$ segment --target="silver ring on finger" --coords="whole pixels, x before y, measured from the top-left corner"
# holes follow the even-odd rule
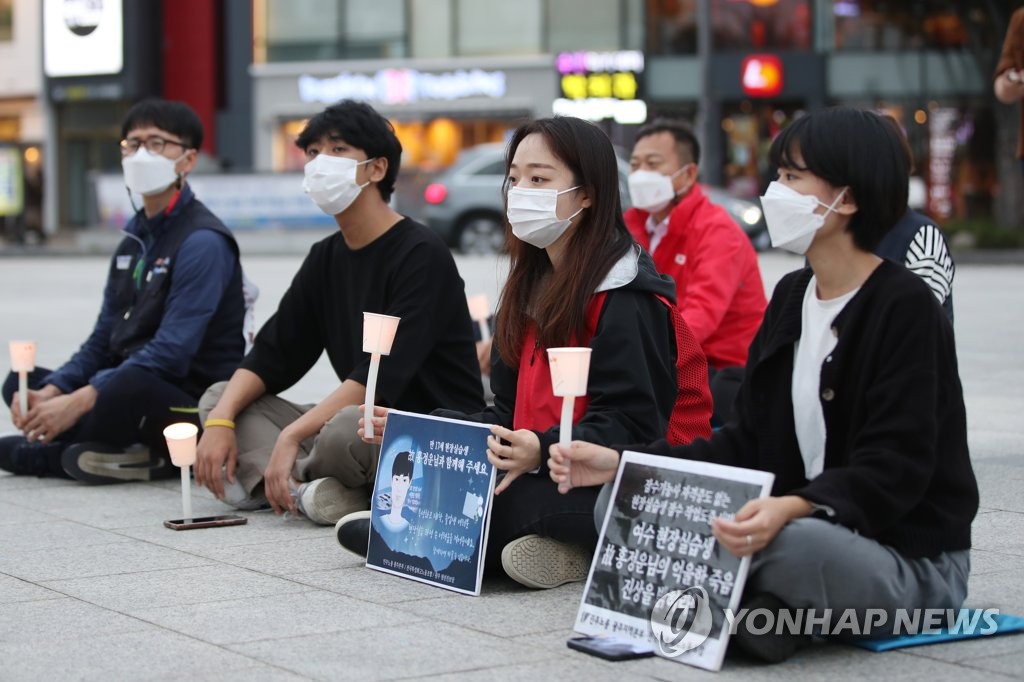
[[[747,534],[746,539],[746,544],[749,548],[752,544],[752,536],[751,534]]]

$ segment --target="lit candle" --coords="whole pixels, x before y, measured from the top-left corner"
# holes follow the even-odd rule
[[[187,421],[168,425],[163,431],[172,463],[181,468],[181,480],[183,519],[187,522],[192,519],[192,515],[190,491],[190,466],[194,463],[196,456],[198,426]]]
[[[366,439],[372,439],[374,435],[372,419],[378,371],[381,356],[390,354],[400,318],[393,316],[363,312],[363,351],[371,354],[364,404],[364,433]]]
[[[575,398],[587,395],[587,388],[591,348],[550,348],[548,352],[553,394],[563,398],[560,423],[559,445],[563,452],[567,452],[572,442],[572,421]],[[559,484],[559,491],[566,492],[569,488],[569,483]]]
[[[19,388],[19,405],[21,414],[24,418],[28,411],[28,384],[27,379],[28,373],[34,370],[36,355],[36,344],[32,341],[10,341],[9,346],[11,365],[12,370],[18,374]]]

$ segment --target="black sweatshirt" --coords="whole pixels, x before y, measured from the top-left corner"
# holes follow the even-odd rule
[[[978,490],[968,451],[965,413],[952,327],[926,284],[898,264],[883,261],[836,318],[833,327],[838,344],[822,365],[820,395],[826,429],[824,472],[807,482],[795,432],[791,394],[794,343],[800,338],[802,302],[812,274],[810,268],[788,274],[777,286],[761,327],[752,344],[737,405],[737,422],[714,434],[711,439],[672,449],[664,441],[639,450],[775,472],[774,495],[794,494],[822,507],[826,517],[911,557],[933,557],[943,552],[970,548],[970,528],[979,504]]]
[[[325,349],[338,379],[367,383],[370,355],[362,351],[363,311],[401,317],[390,355],[381,358],[377,387],[377,404],[398,409],[425,413],[442,406],[476,412],[484,406],[481,380],[463,282],[448,247],[428,228],[406,217],[366,247],[351,251],[339,231],[314,245],[281,300],[277,311],[263,326],[241,366],[259,375],[269,393],[278,393],[292,386],[310,370]]]

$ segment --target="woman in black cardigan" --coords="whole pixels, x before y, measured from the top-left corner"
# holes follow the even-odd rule
[[[845,609],[857,610],[884,609],[886,624],[866,634],[890,635],[898,609],[957,609],[966,597],[969,568],[970,527],[978,506],[978,491],[968,452],[965,413],[952,327],[926,285],[912,273],[871,253],[906,208],[909,162],[901,132],[892,119],[847,107],[812,112],[790,124],[773,142],[770,159],[780,172],[761,200],[774,246],[806,255],[810,267],[786,275],[777,286],[760,329],[751,346],[734,422],[704,440],[673,448],[662,442],[616,450],[576,441],[567,452],[553,445],[549,464],[552,478],[564,489],[613,481],[622,449],[770,471],[776,475],[772,496],[747,503],[732,521],[716,519],[711,527],[718,542],[737,556],[754,555],[742,605],[752,608],[832,610],[835,619]],[[748,652],[773,662],[787,657],[810,638],[774,633],[755,638],[740,625],[735,641]]]

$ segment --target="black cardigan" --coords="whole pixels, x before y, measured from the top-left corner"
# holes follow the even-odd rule
[[[798,495],[823,508],[824,516],[911,557],[933,557],[943,552],[970,548],[970,526],[978,507],[978,490],[968,452],[965,413],[952,327],[925,283],[899,265],[883,261],[835,319],[836,347],[822,365],[820,395],[826,428],[824,472],[808,482],[795,433],[791,392],[794,343],[800,338],[802,303],[812,272],[808,268],[786,275],[776,288],[761,327],[751,345],[743,386],[737,399],[737,421],[704,440],[672,449],[664,441],[641,449],[667,455],[770,471],[776,475],[773,495]]]

